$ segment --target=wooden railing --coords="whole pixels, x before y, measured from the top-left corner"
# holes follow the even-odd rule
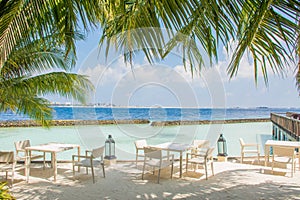
[[[299,114],[294,113],[279,114],[275,113],[271,113],[271,121],[278,126],[283,129],[290,133],[292,137],[296,138],[295,139],[300,137],[300,121],[298,116],[300,116]]]

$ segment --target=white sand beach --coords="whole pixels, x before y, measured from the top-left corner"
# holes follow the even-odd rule
[[[160,184],[156,183],[157,178],[156,174],[148,173],[143,181],[141,178],[142,163],[139,163],[137,168],[134,162],[118,162],[117,164],[106,167],[106,178],[104,178],[100,169],[96,169],[96,184],[93,183],[91,174],[85,175],[85,169],[82,169],[80,174],[76,173],[76,181],[73,180],[72,167],[70,163],[59,163],[57,181],[53,183],[52,169],[48,166],[44,171],[42,165],[35,164],[34,168],[31,171],[30,182],[26,183],[23,169],[16,172],[14,185],[11,189],[12,194],[18,199],[45,200],[59,200],[82,199],[94,200],[99,199],[203,199],[300,199],[300,172],[298,168],[292,178],[289,169],[279,169],[282,173],[271,174],[271,167],[264,167],[263,164],[258,165],[250,164],[241,164],[234,160],[226,162],[214,162],[215,176],[211,176],[211,171],[209,170],[209,179],[205,181],[204,169],[198,169],[195,173],[192,169],[186,173],[184,168],[183,178],[179,178],[178,165],[175,169],[173,179],[170,179],[170,173],[169,169],[163,170],[161,177]]]

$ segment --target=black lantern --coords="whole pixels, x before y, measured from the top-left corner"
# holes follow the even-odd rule
[[[224,139],[223,134],[220,134],[220,136],[217,142],[218,150],[218,156],[225,156],[223,157],[227,156],[227,147],[225,137]]]
[[[111,135],[109,135],[105,142],[105,156],[104,158],[109,160],[116,159],[115,152],[115,142]]]

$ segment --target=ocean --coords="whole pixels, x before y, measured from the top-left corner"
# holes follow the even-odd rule
[[[68,106],[64,107],[53,107],[53,119],[58,120],[72,120],[70,119],[79,120],[124,120],[147,119],[151,121],[176,121],[181,120],[185,121],[204,120],[236,119],[248,119],[265,118],[269,118],[271,112],[279,113],[294,112],[300,112],[300,108],[269,108],[265,107],[253,108],[228,108],[224,109],[208,108],[127,108],[85,107],[75,107]],[[12,112],[8,112],[4,113],[0,113],[0,120],[6,121],[9,120],[25,120],[29,119],[28,116],[18,115]]]
[[[240,149],[239,138],[242,137],[247,142],[252,143],[256,142],[259,143],[263,155],[264,145],[267,140],[272,138],[272,122],[252,122],[250,123],[218,124],[186,125],[166,126],[151,126],[151,124],[125,124],[103,125],[86,125],[66,126],[45,128],[41,127],[18,127],[0,128],[0,136],[1,150],[14,150],[14,141],[29,139],[32,145],[36,145],[51,142],[58,142],[79,144],[83,154],[84,150],[104,145],[106,138],[111,134],[116,142],[116,155],[118,160],[135,160],[135,152],[134,141],[140,139],[146,139],[149,144],[157,144],[165,142],[170,142],[191,143],[195,139],[204,139],[209,140],[211,145],[215,147],[218,137],[222,132],[227,142],[228,156],[240,156]],[[207,120],[230,119],[269,118],[271,112],[281,113],[290,112],[300,112],[300,109],[292,108],[246,108],[212,109],[205,108],[201,109],[158,108],[97,108],[75,107],[54,107],[54,119],[80,119],[89,120],[134,119],[148,119],[152,121],[195,120]],[[27,119],[27,116],[19,116],[12,113],[1,113],[0,120],[18,120]],[[58,154],[58,159],[70,160],[72,154],[76,154],[76,151],[67,151]],[[217,150],[213,153],[217,155]]]

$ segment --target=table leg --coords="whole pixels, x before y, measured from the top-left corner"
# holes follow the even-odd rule
[[[78,146],[78,164],[80,161],[80,146]],[[80,166],[78,166],[78,172],[80,172]]]
[[[54,181],[56,181],[57,173],[57,164],[56,153],[54,152],[52,153],[53,161],[54,175]]]
[[[266,168],[267,164],[267,146],[265,146],[265,161],[264,165]]]
[[[265,168],[267,165],[268,162],[269,164],[270,152],[270,147],[271,146],[267,145],[265,147]]]
[[[300,148],[298,148],[298,159],[299,171],[300,169]]]
[[[54,160],[53,152],[51,152],[51,168],[55,167],[53,166],[54,162],[53,158]]]
[[[168,160],[171,158],[169,157],[170,155],[170,151],[167,151],[167,156]]]
[[[182,178],[182,152],[180,152],[180,178]]]
[[[31,163],[30,157],[31,151],[29,150],[25,150],[25,172],[26,180],[27,184],[29,182],[30,168],[30,161]]]

